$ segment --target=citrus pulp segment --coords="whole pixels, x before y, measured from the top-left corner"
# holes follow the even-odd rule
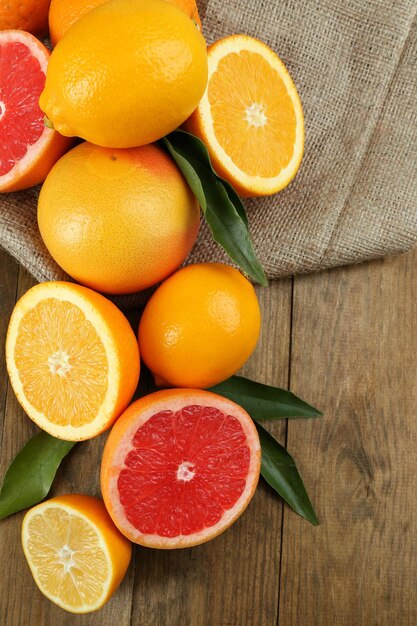
[[[295,175],[301,162],[304,146],[304,121],[302,107],[295,85],[281,60],[269,47],[256,39],[245,35],[233,35],[215,42],[208,50],[209,77],[206,90],[198,106],[184,126],[206,143],[215,168],[219,174],[231,183],[242,196],[268,195],[276,192],[288,185]]]
[[[38,101],[45,84],[45,76],[49,58],[49,52],[42,43],[29,33],[17,30],[5,30],[0,33],[0,192],[18,191],[42,182],[57,159],[69,148],[71,141],[55,131],[45,127],[43,114],[39,107]]]
[[[116,526],[131,540],[145,546],[157,548],[179,548],[193,546],[210,540],[230,526],[240,515],[251,500],[259,478],[261,453],[258,435],[252,420],[243,409],[231,401],[206,391],[186,389],[173,389],[153,393],[133,403],[118,420],[111,431],[104,449],[101,473],[101,487],[105,504]]]
[[[6,340],[6,361],[11,383],[18,400],[29,417],[41,428],[56,437],[68,440],[83,440],[93,437],[109,427],[128,404],[136,388],[139,376],[139,351],[135,337],[127,320],[116,306],[102,296],[84,287],[62,282],[40,283],[29,290],[17,303],[11,317]]]
[[[85,613],[97,610],[108,600],[123,578],[131,559],[131,544],[117,529],[112,522],[102,501],[89,496],[77,495],[69,495],[53,498],[29,510],[24,518],[22,526],[22,543],[24,552],[35,581],[41,592],[49,599],[65,610],[75,613]]]

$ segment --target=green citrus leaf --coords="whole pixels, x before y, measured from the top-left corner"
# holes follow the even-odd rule
[[[57,470],[62,460],[77,442],[70,442],[54,438],[45,432],[40,432],[28,441],[16,456],[6,472],[0,494],[0,519],[40,502],[49,492]]]
[[[260,424],[256,423],[256,426],[260,439],[262,451],[261,473],[264,478],[269,484],[291,507],[296,512],[301,516],[314,525],[318,525],[319,523],[304,485],[293,458],[283,446],[276,441],[268,431],[263,428]]]
[[[212,391],[228,398],[232,400],[241,406],[250,414],[253,419],[270,420],[298,417],[309,418],[320,417],[322,413],[299,398],[289,391],[256,382],[246,378],[238,376],[232,376],[232,377],[210,389]]]
[[[225,251],[229,256],[242,270],[245,274],[263,286],[267,286],[267,280],[263,269],[255,253],[249,232],[247,218],[243,204],[231,185],[218,176],[213,170],[207,149],[199,139],[191,134],[178,129],[160,141],[166,147],[176,162],[196,197],[202,209],[214,239]]]

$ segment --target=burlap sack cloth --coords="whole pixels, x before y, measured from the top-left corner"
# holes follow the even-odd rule
[[[270,280],[296,273],[313,271],[405,251],[417,243],[417,0],[237,0],[204,0],[199,2],[207,43],[232,33],[246,33],[262,39],[277,52],[289,69],[297,85],[304,107],[306,123],[306,151],[300,170],[294,182],[278,195],[246,202],[252,234],[259,257]],[[36,222],[36,190],[0,196],[0,243],[39,280],[68,278],[53,262],[40,240]],[[226,259],[203,225],[198,242],[190,257],[191,261]],[[127,307],[143,301],[142,294],[117,299],[119,305]]]

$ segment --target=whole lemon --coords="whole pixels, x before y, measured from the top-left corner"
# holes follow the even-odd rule
[[[38,205],[38,224],[43,241],[54,259],[67,273],[79,282],[98,291],[116,294],[129,293],[144,289],[164,279],[182,264],[194,244],[199,229],[199,207],[195,198],[178,168],[165,151],[155,144],[125,150],[104,148],[85,142],[69,152],[57,162],[48,175],[40,193]]]
[[[259,336],[261,319],[259,305],[255,290],[248,280],[236,269],[220,263],[205,263],[187,266],[169,277],[155,292],[146,305],[139,326],[139,342],[141,355],[145,363],[153,373],[157,385],[194,388],[206,388],[221,382],[235,373],[245,362],[254,350]]]
[[[164,0],[110,0],[87,13],[69,29],[52,53],[47,72],[45,88],[40,97],[40,106],[55,128],[64,136],[79,136],[101,147],[126,148],[147,144],[159,139],[182,124],[196,107],[204,92],[207,81],[207,57],[205,41],[195,24],[182,9]]]

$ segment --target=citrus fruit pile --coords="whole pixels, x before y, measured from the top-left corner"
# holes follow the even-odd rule
[[[261,449],[255,424],[243,408],[228,399],[204,389],[228,378],[242,365],[254,349],[260,332],[261,317],[255,289],[239,271],[222,263],[188,265],[165,280],[145,306],[137,337],[121,311],[102,295],[86,287],[66,282],[45,282],[32,287],[18,301],[11,316],[6,341],[6,360],[11,385],[26,414],[42,429],[56,438],[72,441],[88,440],[113,426],[104,450],[101,471],[101,487],[104,503],[80,495],[58,497],[31,509],[25,518],[22,533],[24,551],[38,587],[50,599],[69,611],[82,613],[100,608],[121,580],[131,555],[125,541],[156,548],[183,548],[213,539],[239,517],[253,496],[259,478]],[[128,406],[136,389],[140,371],[140,350],[158,385],[169,388],[143,397]]]
[[[239,270],[221,263],[201,263],[179,269],[196,241],[200,220],[199,203],[179,168],[159,140],[182,126],[206,143],[214,169],[243,196],[268,195],[285,187],[295,176],[303,154],[304,126],[301,104],[291,76],[275,53],[263,43],[245,35],[231,35],[207,48],[195,0],[58,0],[34,2],[9,2],[0,12],[0,192],[14,192],[43,182],[38,201],[38,229],[50,254],[75,282],[45,282],[30,289],[17,303],[10,321],[6,343],[7,366],[12,388],[28,416],[50,436],[69,441],[83,441],[110,429],[100,468],[103,500],[81,495],[58,496],[35,507],[25,515],[22,531],[23,548],[37,586],[51,600],[68,611],[82,613],[100,609],[120,583],[129,564],[132,542],[155,548],[183,548],[209,541],[233,523],[250,502],[259,478],[261,453],[259,436],[251,418],[240,405],[207,390],[232,376],[252,354],[260,335],[261,315],[255,288]],[[102,294],[130,294],[159,284],[142,313],[137,337],[122,312]],[[138,385],[141,359],[153,374],[156,386],[166,388],[130,403]],[[45,35],[48,22],[52,53],[33,35]]]

